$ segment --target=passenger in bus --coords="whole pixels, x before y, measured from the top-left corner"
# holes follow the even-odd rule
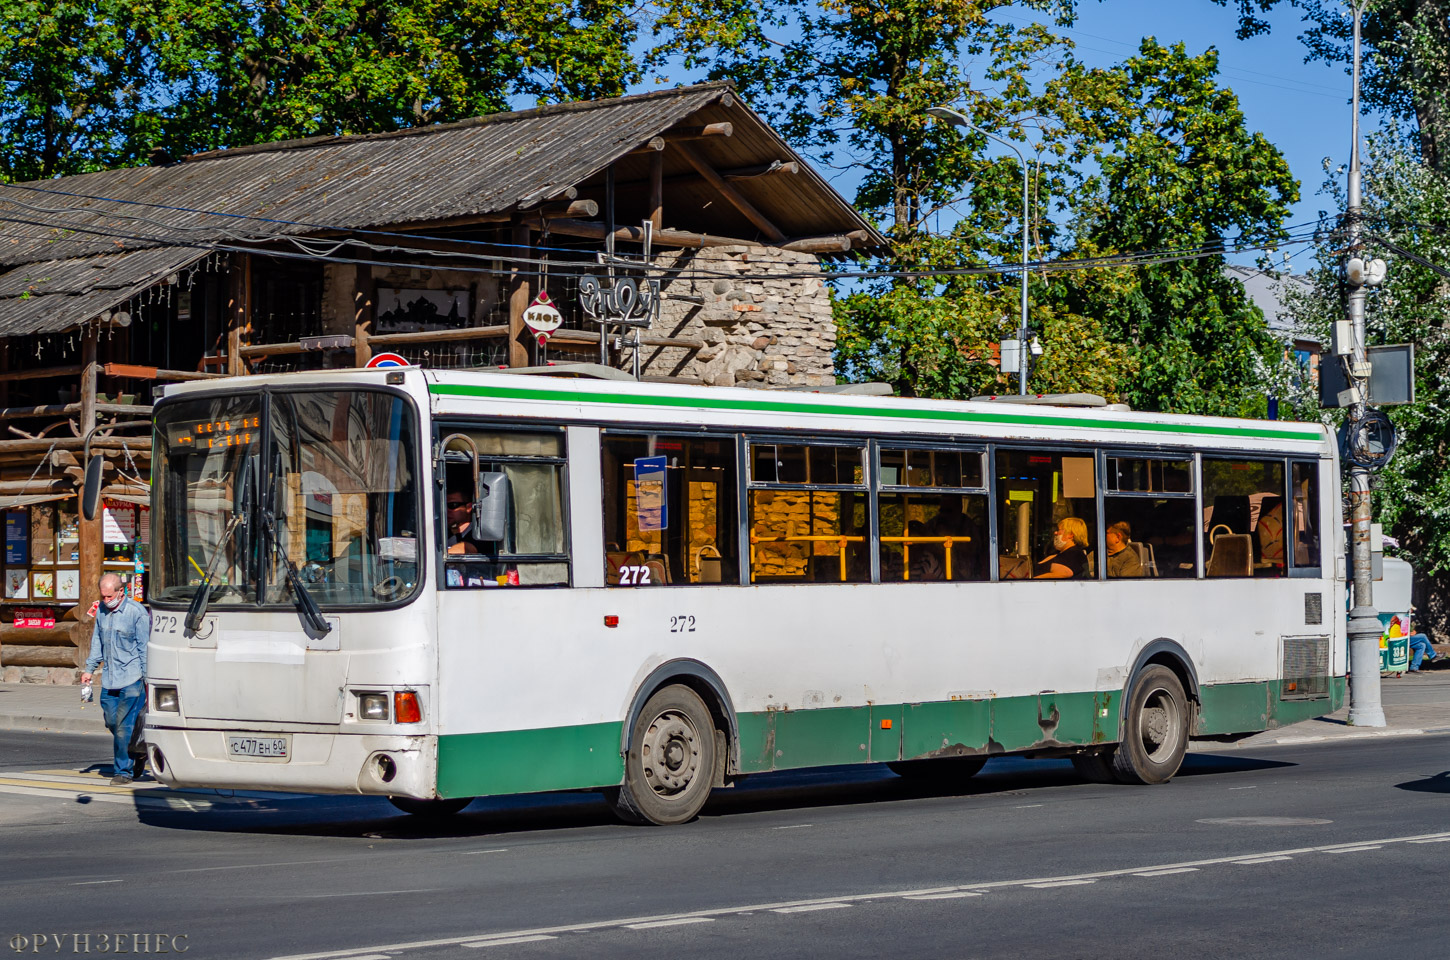
[[[1083,577],[1087,564],[1086,549],[1088,545],[1088,536],[1086,524],[1081,518],[1067,517],[1060,521],[1054,534],[1053,542],[1055,553],[1038,562],[1034,571],[1034,579],[1059,579]]]
[[[1134,578],[1144,576],[1140,559],[1136,550],[1130,546],[1130,525],[1125,521],[1118,521],[1108,526],[1105,532],[1105,538],[1107,550],[1106,569],[1108,578]]]
[[[483,553],[483,549],[480,544],[469,536],[469,530],[471,523],[471,503],[468,495],[464,490],[450,488],[446,495],[447,512],[446,519],[448,534],[446,552],[451,555]]]
[[[1259,555],[1260,567],[1283,567],[1285,562],[1284,525],[1284,500],[1279,497],[1269,497],[1264,499],[1261,512],[1255,530]]]

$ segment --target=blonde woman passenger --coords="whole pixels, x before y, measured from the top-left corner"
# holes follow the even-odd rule
[[[1059,522],[1053,537],[1055,553],[1038,562],[1034,571],[1034,579],[1067,579],[1082,578],[1085,574],[1087,559],[1088,533],[1086,524],[1081,518],[1067,517]]]

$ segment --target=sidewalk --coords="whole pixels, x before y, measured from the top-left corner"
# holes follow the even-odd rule
[[[1387,724],[1383,729],[1348,726],[1346,709],[1328,716],[1260,733],[1235,744],[1199,743],[1195,749],[1207,751],[1285,744],[1450,732],[1450,657],[1441,657],[1441,663],[1418,672],[1382,680],[1382,698]],[[42,732],[106,734],[98,700],[90,704],[81,703],[78,686],[0,683],[0,729]]]

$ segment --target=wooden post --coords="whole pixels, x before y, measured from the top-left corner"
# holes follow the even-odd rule
[[[7,408],[10,404],[10,393],[8,377],[4,375],[9,373],[10,366],[10,340],[0,343],[0,408]]]
[[[508,363],[509,367],[521,367],[530,365],[533,353],[531,335],[524,323],[523,316],[531,302],[532,296],[528,270],[524,265],[516,264],[510,274]],[[516,217],[512,225],[512,255],[520,258],[528,256],[531,245],[531,231],[527,223]]]
[[[369,332],[374,315],[374,285],[371,266],[366,264],[356,264],[355,268],[354,299],[354,366],[360,368],[365,367],[372,358],[372,351],[369,341]]]
[[[227,369],[228,374],[235,376],[244,374],[247,370],[239,350],[251,331],[251,255],[247,253],[233,253],[228,278],[229,283]]]
[[[656,232],[663,228],[663,152],[655,152],[650,155],[649,206],[649,217]]]
[[[92,632],[92,620],[88,615],[92,604],[99,599],[98,582],[103,570],[103,532],[102,515],[98,512],[96,518],[88,521],[83,515],[79,516],[78,530],[79,548],[79,599],[73,615],[78,624],[72,635],[76,641],[78,663],[84,663],[89,654]],[[99,370],[97,354],[98,327],[88,326],[82,340],[81,411],[79,420],[82,438],[95,426],[97,402],[97,377]],[[100,456],[99,452],[93,451],[93,455]]]

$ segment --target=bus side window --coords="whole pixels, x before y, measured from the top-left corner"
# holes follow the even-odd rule
[[[1000,579],[1097,579],[1096,495],[1095,458],[1091,453],[1057,453],[1046,450],[997,449],[995,457]]]
[[[879,490],[877,496],[881,581],[978,581],[988,579],[988,503],[982,451],[893,449],[883,447],[879,452]]]
[[[1319,576],[1322,564],[1319,525],[1318,462],[1292,462],[1291,467],[1291,491],[1293,506],[1291,532],[1293,574],[1300,576]]]
[[[750,443],[750,578],[753,583],[871,582],[869,521],[864,444]]]
[[[565,517],[566,507],[563,474],[565,459],[563,431],[544,432],[464,429],[478,447],[480,471],[503,473],[509,479],[509,498],[503,539],[484,541],[454,531],[448,517],[444,518],[440,551],[443,555],[443,586],[457,588],[536,586],[565,586],[571,581]],[[451,446],[439,497],[464,492],[472,499],[472,467],[459,445]]]
[[[1203,461],[1203,493],[1204,513],[1201,530],[1204,537],[1205,574],[1210,578],[1285,576],[1285,482],[1283,461],[1230,460],[1205,457]]]
[[[601,457],[606,585],[630,587],[739,583],[738,497],[735,437],[711,437],[606,433],[601,442]]]
[[[1191,459],[1106,456],[1105,483],[1105,534],[1106,554],[1105,571],[1108,578],[1194,578],[1195,572],[1194,509]]]

